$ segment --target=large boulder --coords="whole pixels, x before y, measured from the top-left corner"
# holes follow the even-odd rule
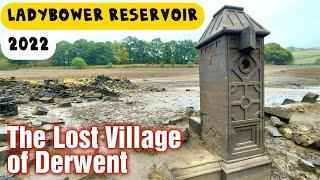
[[[14,98],[10,97],[0,97],[0,114],[7,116],[11,116],[18,115],[18,108],[16,103],[15,102]]]
[[[305,134],[299,133],[295,133],[293,139],[296,144],[300,145],[305,147],[310,146],[313,144],[314,144],[314,140],[312,138]]]
[[[278,117],[280,120],[286,122],[284,123],[288,123],[289,122],[292,115],[292,112],[289,110],[285,108],[277,107],[266,107],[264,108],[265,112],[265,115],[269,117],[272,116]]]
[[[310,92],[306,94],[303,98],[301,102],[314,103],[316,103],[317,99],[319,96],[319,94],[314,93]]]

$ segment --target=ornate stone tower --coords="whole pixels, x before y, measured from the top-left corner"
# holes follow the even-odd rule
[[[200,60],[199,64],[200,78],[200,91],[202,132],[201,135],[208,147],[218,153],[222,158],[224,163],[222,166],[226,179],[238,178],[231,173],[237,165],[234,163],[254,164],[260,162],[261,168],[259,172],[269,171],[269,161],[264,154],[265,153],[264,140],[264,61],[263,57],[264,39],[269,33],[266,29],[259,24],[243,11],[243,8],[230,6],[225,6],[214,14],[213,18],[201,38],[196,47],[200,52]],[[240,167],[247,169],[250,167]]]

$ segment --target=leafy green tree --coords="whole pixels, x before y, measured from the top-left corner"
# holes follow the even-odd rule
[[[108,43],[99,42],[97,43],[95,43],[94,48],[92,53],[96,54],[95,55],[95,64],[103,65],[105,64],[112,63],[114,60],[114,56],[112,46],[112,44],[107,42]]]
[[[56,50],[54,54],[51,59],[53,65],[56,66],[66,66],[71,65],[71,60],[75,57],[72,57],[71,53],[71,49],[73,45],[70,43],[66,41],[62,41],[58,43],[57,42]]]
[[[162,62],[163,58],[163,55],[164,45],[161,40],[160,38],[155,38],[157,39],[153,39],[150,44],[150,54],[151,62],[154,63],[158,64]]]
[[[275,43],[270,43],[265,45],[264,54],[264,56],[266,63],[270,64],[283,65],[293,64],[294,61],[293,56],[290,51],[287,50],[281,47],[279,44]]]
[[[127,64],[129,61],[129,53],[126,45],[123,43],[116,41],[115,40],[112,44],[112,46],[115,62],[117,64]]]
[[[87,67],[87,63],[86,62],[83,58],[79,57],[75,57],[72,61],[71,65],[72,63],[72,67],[73,66],[78,69],[82,69],[86,67]]]
[[[15,66],[12,65],[9,61],[10,60],[4,59],[0,59],[0,70],[10,70],[14,69]]]

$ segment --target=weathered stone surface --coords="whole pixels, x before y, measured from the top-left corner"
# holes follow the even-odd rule
[[[173,118],[166,121],[165,122],[164,124],[167,125],[176,125],[178,123],[188,120],[188,118],[186,117],[175,117],[177,118]]]
[[[41,97],[43,98],[39,98],[39,101],[43,103],[54,103],[54,98],[52,97]]]
[[[296,103],[296,101],[291,99],[285,99],[282,103],[281,105],[284,105]]]
[[[271,136],[276,137],[282,137],[282,135],[278,130],[278,129],[272,126],[266,126],[265,128]]]
[[[28,104],[29,103],[29,99],[27,98],[20,98],[15,100],[16,104]]]
[[[315,140],[314,145],[313,143],[313,148],[320,151],[320,140]]]
[[[190,117],[189,120],[189,125],[190,129],[199,135],[200,135],[202,130],[201,119],[198,117]]]
[[[317,99],[319,96],[319,94],[314,93],[310,92],[306,94],[303,98],[301,102],[314,103],[316,103]]]
[[[285,108],[277,107],[265,107],[265,114],[268,116],[274,116],[278,117],[281,121],[283,121],[287,123],[289,122],[292,115],[292,112],[289,112],[291,111]]]
[[[46,114],[50,111],[48,109],[42,106],[36,106],[34,113],[36,115],[48,115]]]
[[[299,145],[306,147],[312,145],[314,142],[314,140],[310,137],[307,135],[299,133],[295,133],[293,137],[294,142]]]
[[[272,116],[271,115],[271,119],[273,126],[279,128],[284,126],[285,125],[278,117]]]
[[[51,119],[53,118],[49,119],[48,118],[46,119],[39,119],[39,118],[36,120],[42,123],[42,125],[53,124],[64,124],[66,123],[62,120],[58,119]]]
[[[289,128],[287,127],[282,128],[280,129],[280,133],[287,139],[292,139],[293,137],[293,131]]]
[[[10,97],[0,97],[0,114],[7,116],[11,116],[18,115],[18,108],[16,103],[15,102],[14,98]]]
[[[103,102],[104,101],[116,102],[120,100],[118,99],[120,98],[111,96],[107,96],[103,98]]]
[[[310,171],[314,171],[315,170],[315,166],[313,165],[314,164],[310,162],[301,158],[299,160],[299,164],[305,169]]]
[[[96,77],[97,82],[100,83],[104,83],[108,81],[109,80],[110,80],[112,79],[107,76],[103,75],[100,75]]]
[[[58,107],[72,107],[72,103],[69,101],[66,101],[59,103]]]
[[[102,93],[88,92],[90,93],[86,93],[82,96],[85,98],[89,98],[87,99],[91,98],[95,98],[99,99],[103,97],[103,94]]]
[[[192,115],[195,111],[194,107],[187,107],[186,111],[186,115],[187,117],[191,117]]]
[[[17,178],[12,177],[6,174],[0,174],[0,179],[3,180],[16,180]]]
[[[157,180],[164,179],[176,179],[174,175],[173,175],[171,171],[168,167],[168,166],[162,163],[158,165],[154,165],[155,168],[153,169],[149,175],[149,179],[153,179],[154,180],[159,179]]]

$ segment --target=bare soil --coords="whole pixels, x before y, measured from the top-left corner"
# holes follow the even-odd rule
[[[112,68],[90,67],[90,68],[78,70],[79,69],[61,68],[37,68],[21,69],[10,71],[0,71],[0,78],[16,77],[17,79],[32,80],[54,79],[73,78],[86,78],[104,74],[113,77],[126,77],[132,80],[139,80],[146,79],[161,78],[164,80],[171,80],[175,81],[182,80],[189,80],[199,81],[199,72],[198,68]],[[265,65],[265,85],[269,87],[285,87],[289,85],[300,86],[320,85],[320,66],[277,66]]]

